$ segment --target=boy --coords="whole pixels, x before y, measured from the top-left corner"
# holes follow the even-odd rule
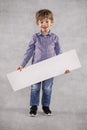
[[[54,56],[62,53],[59,43],[58,38],[58,36],[51,32],[50,29],[51,26],[53,22],[53,14],[50,10],[46,9],[43,9],[36,12],[36,23],[39,27],[40,28],[40,32],[34,34],[31,40],[24,56],[24,58],[21,64],[22,65],[18,67],[18,70],[22,71],[21,70],[23,69],[30,59],[32,56],[32,64],[34,64],[43,60],[50,58]],[[46,80],[45,80],[41,82],[35,84],[31,86],[30,103],[31,108],[30,109],[30,115],[32,116],[36,116],[39,103],[39,99],[41,84],[42,86],[42,108],[44,113],[48,115],[51,115],[50,105],[52,89],[53,82],[53,78],[51,78]],[[65,73],[68,73],[69,71],[70,70],[66,70]]]

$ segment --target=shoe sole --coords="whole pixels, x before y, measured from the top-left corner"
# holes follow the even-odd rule
[[[46,115],[51,116],[52,116],[52,113],[49,113]]]
[[[38,115],[30,114],[30,117],[36,117]]]
[[[52,116],[54,114],[51,113],[47,113],[49,114],[44,113],[44,115],[48,116]]]

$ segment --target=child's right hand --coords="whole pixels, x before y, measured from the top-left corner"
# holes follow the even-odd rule
[[[21,66],[20,66],[16,69],[22,71],[23,67]]]

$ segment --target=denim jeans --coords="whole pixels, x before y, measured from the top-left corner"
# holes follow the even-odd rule
[[[49,106],[50,104],[51,98],[52,88],[53,82],[53,78],[52,78],[45,80],[41,82],[35,84],[31,86],[30,100],[30,106],[37,105],[38,107],[39,103],[40,93],[41,87],[42,85],[42,106]]]

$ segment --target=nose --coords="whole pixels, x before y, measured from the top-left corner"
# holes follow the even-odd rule
[[[42,22],[44,23],[41,25],[46,26],[46,22]]]

